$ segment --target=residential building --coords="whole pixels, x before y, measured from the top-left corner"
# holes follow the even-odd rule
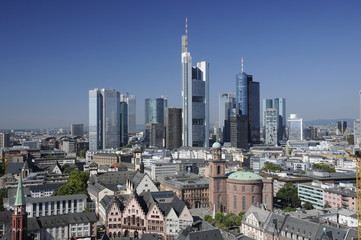
[[[297,141],[303,140],[303,122],[302,118],[298,118],[297,115],[298,114],[290,114],[290,116],[288,119],[288,140],[299,140]]]
[[[260,83],[253,81],[253,76],[246,73],[243,68],[243,57],[242,60],[242,68],[241,73],[236,75],[236,101],[237,107],[242,115],[247,116],[248,132],[248,143],[259,143],[260,139]]]
[[[129,177],[129,178],[126,183],[126,189],[128,194],[130,194],[133,192],[140,194],[143,192],[157,192],[159,191],[157,187],[149,176],[149,175],[145,173],[141,173],[140,171],[135,171],[137,172],[134,172],[133,176]]]
[[[71,136],[74,137],[83,137],[84,133],[84,125],[82,124],[71,124]]]
[[[340,185],[328,189],[324,189],[324,205],[328,205],[332,207],[333,208],[341,208],[356,212],[356,192],[354,188],[355,187],[343,187],[345,184],[340,183]]]
[[[182,109],[180,108],[167,108],[165,111],[165,118],[166,138],[166,145],[165,147],[170,150],[181,147],[182,145]]]
[[[178,198],[185,202],[188,208],[204,208],[209,207],[209,184],[207,179],[196,174],[190,173],[182,172],[175,175],[161,176],[158,177],[158,182],[160,182],[160,191],[171,191],[175,192]]]
[[[120,115],[119,111],[120,107],[120,96],[119,92],[114,90],[100,89],[96,89],[92,90],[89,90],[89,151],[95,151],[101,149],[116,148],[120,147]]]
[[[196,67],[192,67],[192,59],[189,51],[188,50],[188,34],[187,21],[186,23],[186,33],[182,37],[182,97],[183,121],[182,132],[183,146],[208,147],[209,145],[209,68],[209,64],[203,61],[198,63]]]
[[[273,180],[269,178],[264,178],[252,172],[240,171],[235,172],[229,175],[226,175],[225,168],[225,161],[221,157],[221,145],[217,142],[212,145],[212,160],[209,161],[210,172],[209,177],[209,183],[210,209],[213,211],[218,212],[222,211],[235,213],[237,214],[242,211],[247,211],[248,208],[254,204],[263,204],[268,209],[273,209]]]

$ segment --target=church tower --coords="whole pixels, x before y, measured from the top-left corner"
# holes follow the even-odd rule
[[[14,207],[12,215],[12,222],[11,239],[18,240],[25,240],[27,237],[27,216],[25,198],[24,191],[22,183],[22,177],[20,177],[18,184],[14,206]]]
[[[139,170],[140,173],[144,173],[144,165],[142,155],[142,148],[140,147],[136,147],[133,152],[133,160],[135,171]]]
[[[216,141],[212,146],[211,152],[212,154],[212,160],[209,161],[209,172],[210,170],[209,179],[209,192],[210,210],[213,212],[225,212],[227,209],[226,194],[227,196],[226,189],[226,183],[227,177],[225,174],[225,160],[222,159],[222,155],[221,144]]]

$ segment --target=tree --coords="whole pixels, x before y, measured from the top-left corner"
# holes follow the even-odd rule
[[[286,204],[286,206],[295,208],[300,207],[301,203],[299,198],[298,196],[298,192],[297,188],[294,184],[290,183],[287,183],[277,192],[276,197]]]
[[[75,169],[71,171],[67,184],[63,185],[56,190],[53,194],[54,196],[61,195],[68,195],[79,194],[84,193],[82,194],[87,194],[87,183],[89,176],[88,174],[77,169]]]
[[[312,168],[315,169],[316,169],[328,172],[330,173],[331,172],[335,172],[335,168],[328,166],[330,165],[319,163],[321,164],[314,163],[316,164],[313,164]]]
[[[297,210],[296,208],[290,207],[286,207],[284,210],[284,212],[293,212]]]
[[[314,207],[311,203],[307,202],[305,202],[302,207],[306,209],[306,210],[310,210],[315,208]]]
[[[64,174],[68,174],[72,172],[72,170],[76,169],[78,168],[74,165],[68,164],[64,164],[62,168],[63,168],[63,172]]]
[[[284,170],[281,166],[273,164],[272,162],[265,162],[264,164],[264,168],[263,166],[262,171],[267,172],[280,172]]]

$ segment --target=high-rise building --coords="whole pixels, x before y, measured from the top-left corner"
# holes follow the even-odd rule
[[[93,90],[89,90],[89,150],[93,151],[101,149],[116,148],[120,147],[120,112],[119,114],[120,106],[120,93],[114,90],[100,89],[95,89]]]
[[[190,53],[188,50],[188,36],[187,19],[186,22],[186,34],[182,36],[182,101],[183,117],[182,136],[183,146],[190,146],[209,147],[209,64],[203,61],[198,63],[196,67],[192,67],[192,59]]]
[[[277,131],[278,136],[277,139],[280,140],[285,138],[285,131],[287,123],[286,112],[286,102],[285,98],[275,98],[273,99],[263,99],[262,106],[262,119],[263,125],[262,123],[264,134],[264,138],[266,138],[265,134],[266,112],[268,108],[275,108],[278,114],[278,133]]]
[[[163,96],[161,98],[151,99],[149,98],[145,99],[145,123],[150,147],[151,146],[155,146],[159,148],[164,147],[165,135],[164,130],[164,126],[165,110],[167,107],[167,97]]]
[[[76,137],[78,136],[83,137],[84,133],[84,125],[82,124],[71,124],[71,133],[72,137]]]
[[[10,134],[8,133],[0,133],[0,150],[1,148],[10,147]]]
[[[219,119],[217,128],[219,128],[218,133],[219,131],[219,136],[217,136],[217,141],[222,142],[230,142],[230,126],[229,122],[230,118],[230,113],[231,109],[236,108],[235,94],[231,93],[225,93],[219,95]]]
[[[232,147],[241,148],[248,148],[248,119],[246,115],[242,115],[240,114],[238,109],[236,108],[232,108],[231,110],[230,108],[229,123],[229,130],[230,128],[229,134],[230,142]]]
[[[290,114],[290,116],[288,120],[288,140],[303,140],[303,122],[302,118],[298,118],[297,115],[298,114]]]
[[[274,145],[278,145],[279,139],[279,125],[280,121],[279,120],[279,116],[278,112],[276,108],[267,108],[264,114],[265,116],[265,144]]]
[[[248,120],[248,143],[259,143],[260,139],[260,86],[259,82],[253,82],[253,76],[248,74],[244,72],[243,67],[243,59],[242,62],[242,72],[236,75],[236,97],[237,107],[241,112],[241,114],[247,116]]]
[[[347,128],[347,122],[345,121],[338,121],[337,126],[338,131],[340,134],[344,134]]]
[[[166,148],[171,150],[182,146],[182,109],[180,108],[167,108],[165,112],[165,118],[166,138]]]
[[[121,100],[120,105],[120,146],[124,146],[127,145],[128,141],[128,127],[129,125],[128,118],[129,120],[128,115],[129,111],[128,110],[129,104],[128,106],[127,102],[122,102]]]
[[[128,131],[127,129],[128,134],[135,134],[137,129],[136,128],[136,97],[135,95],[131,95],[127,93],[125,94],[121,94],[120,99],[121,97],[121,102],[126,102],[127,104],[128,111],[127,115]]]

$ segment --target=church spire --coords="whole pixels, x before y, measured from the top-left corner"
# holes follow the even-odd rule
[[[25,200],[24,190],[23,188],[22,177],[20,174],[20,180],[19,178],[18,184],[14,206],[22,206],[26,205]]]

